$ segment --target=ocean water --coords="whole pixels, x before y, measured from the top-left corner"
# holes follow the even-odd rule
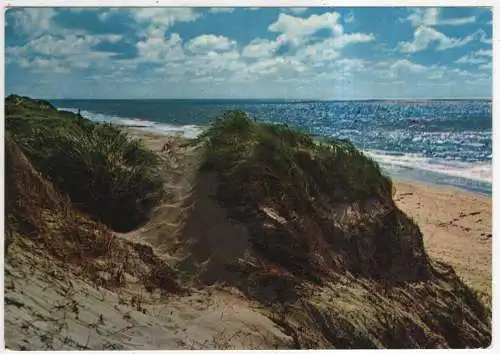
[[[127,125],[141,125],[146,130],[162,133],[178,133],[190,138],[197,135],[225,110],[239,109],[246,112],[262,121],[289,124],[309,132],[319,139],[323,137],[348,139],[379,163],[388,174],[394,177],[447,185],[491,195],[492,183],[492,104],[490,100],[426,100],[404,101],[318,101],[248,100],[51,100],[53,104],[60,109],[76,112],[79,108],[83,116],[92,120]]]

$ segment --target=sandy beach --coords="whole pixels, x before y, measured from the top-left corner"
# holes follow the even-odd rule
[[[394,198],[398,206],[418,223],[423,234],[426,248],[430,256],[453,266],[457,274],[472,288],[483,293],[490,299],[492,291],[492,204],[491,197],[468,192],[450,187],[427,184],[405,180],[406,181],[395,181],[396,193]]]

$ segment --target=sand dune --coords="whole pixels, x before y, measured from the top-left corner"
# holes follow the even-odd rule
[[[434,347],[462,346],[464,341],[478,345],[485,342],[489,331],[473,301],[452,313],[450,306],[456,306],[455,298],[469,296],[448,268],[432,261],[438,274],[391,287],[376,277],[356,277],[349,273],[336,272],[320,285],[304,280],[297,297],[290,297],[279,289],[289,289],[288,281],[298,281],[278,266],[260,257],[248,240],[248,226],[240,225],[210,198],[218,184],[212,177],[195,173],[197,155],[189,148],[178,147],[172,155],[162,153],[165,136],[141,132],[136,129],[130,133],[145,140],[150,148],[162,155],[169,174],[164,186],[169,192],[167,200],[157,208],[147,225],[128,233],[113,233],[126,245],[147,244],[148,256],[160,258],[176,270],[185,292],[176,294],[158,290],[145,291],[142,279],[126,272],[121,288],[107,288],[73,275],[74,269],[35,248],[26,240],[16,241],[10,250],[5,275],[5,334],[7,347],[13,349],[255,349],[316,347],[327,348],[334,342],[341,347],[383,347],[391,343],[405,347]],[[433,259],[447,262],[454,266],[458,275],[487,298],[491,295],[491,199],[455,190],[406,182],[396,182],[395,201],[402,210],[414,218],[422,231],[426,250]],[[286,228],[289,221],[271,206],[263,206],[262,211],[266,217],[263,227]],[[425,317],[435,315],[444,323],[454,323],[457,315],[466,324],[459,335],[449,332]],[[236,260],[243,263],[246,270],[255,270],[255,274],[238,279],[225,267]],[[358,257],[374,256],[371,245],[366,253]],[[318,249],[328,246],[318,237]],[[349,213],[360,213],[355,207],[350,207]],[[419,251],[417,245],[408,248]],[[146,266],[138,261],[138,267]]]

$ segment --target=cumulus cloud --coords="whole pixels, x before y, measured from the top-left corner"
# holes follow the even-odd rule
[[[340,14],[335,12],[318,15],[312,15],[307,18],[301,18],[281,13],[276,22],[272,23],[268,28],[268,31],[280,33],[279,40],[296,46],[300,44],[310,36],[324,29],[330,30],[332,34],[338,36],[343,34],[343,27],[338,22],[340,18]]]
[[[210,8],[209,11],[211,13],[230,13],[234,12],[235,8],[225,7],[217,7],[213,8]]]
[[[355,22],[355,18],[353,13],[351,12],[350,12],[345,16],[344,21],[346,23],[351,23]]]
[[[415,53],[426,49],[429,45],[434,43],[437,44],[436,50],[444,50],[463,46],[472,41],[476,38],[477,33],[474,33],[463,38],[458,38],[448,37],[444,34],[430,27],[420,26],[414,32],[413,42],[400,42],[399,47],[400,51],[406,53]]]
[[[197,37],[189,41],[186,46],[187,49],[194,53],[204,53],[214,51],[218,52],[227,51],[235,47],[236,46],[236,42],[227,38],[223,36],[218,36],[211,34],[206,34]]]
[[[194,8],[144,8],[134,9],[130,11],[136,19],[140,22],[148,22],[156,24],[161,24],[167,27],[171,26],[177,22],[189,22],[193,21],[197,19],[201,16]]]
[[[455,61],[455,63],[460,64],[482,64],[486,63],[491,62],[492,52],[492,50],[486,50],[482,49],[473,53],[460,57],[459,59]]]
[[[184,7],[186,8],[137,8],[129,10],[132,16],[137,23],[147,26],[146,30],[142,31],[141,35],[152,37],[150,36],[160,37],[164,35],[167,29],[174,25],[175,23],[184,22],[191,22],[196,20],[202,16],[195,8]]]
[[[426,71],[426,67],[422,65],[413,62],[407,59],[401,59],[391,64],[390,69],[393,73],[397,74],[404,73],[413,73],[411,74],[421,73]]]
[[[25,8],[23,9],[14,9],[10,11],[10,19],[12,19],[15,29],[20,33],[32,38],[37,36],[49,30],[53,25],[52,20],[55,14],[55,10],[50,8]]]
[[[342,49],[346,46],[352,44],[369,42],[374,40],[375,38],[373,34],[356,33],[352,33],[326,39],[323,41],[311,44],[304,47],[297,52],[297,57],[317,62],[322,61],[334,60],[340,57]]]
[[[480,65],[479,68],[481,70],[491,71],[492,69],[492,63],[491,61],[485,64]]]
[[[477,33],[478,33],[480,37],[480,42],[482,43],[491,45],[492,43],[492,39],[487,37],[486,33],[481,29],[476,32]]]
[[[112,34],[98,35],[84,35],[68,34],[64,36],[52,35],[44,35],[30,41],[23,46],[11,47],[7,47],[7,52],[13,55],[18,55],[39,54],[57,57],[63,57],[73,55],[79,55],[92,53],[92,46],[104,41],[115,43],[123,38],[119,35]]]
[[[246,46],[243,49],[242,56],[249,58],[266,58],[274,55],[279,45],[276,41],[272,41],[265,39],[258,38],[253,40]]]
[[[144,40],[140,41],[136,44],[140,59],[151,62],[162,62],[178,60],[184,58],[184,53],[182,45],[182,40],[179,34],[173,33],[170,38],[162,37],[150,37]]]
[[[300,14],[305,12],[309,9],[305,7],[296,7],[294,8],[287,8],[287,12],[288,11],[295,14]]]
[[[491,48],[490,50],[488,50],[481,49],[476,52],[475,51],[475,55],[480,56],[487,56],[492,57],[492,52]]]
[[[49,35],[45,35],[29,42],[23,46],[13,47],[6,47],[8,62],[13,62],[24,68],[29,68],[34,72],[47,72],[62,73],[67,72],[71,69],[84,69],[92,66],[95,69],[104,68],[108,66],[112,53],[93,51],[92,46],[104,40],[115,41],[121,36],[110,35],[80,36],[71,34],[64,37],[60,37]]]
[[[415,27],[424,26],[433,26],[442,25],[457,26],[461,25],[470,24],[476,22],[476,17],[472,16],[456,18],[441,18],[440,15],[441,10],[438,8],[428,8],[424,9],[414,9],[412,13],[405,19],[408,21]]]

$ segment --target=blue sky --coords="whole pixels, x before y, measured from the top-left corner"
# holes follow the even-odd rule
[[[5,16],[6,94],[14,93],[45,98],[239,98],[344,99],[423,98],[490,98],[492,93],[492,12],[485,8],[83,8],[31,8],[27,9],[10,9]]]

